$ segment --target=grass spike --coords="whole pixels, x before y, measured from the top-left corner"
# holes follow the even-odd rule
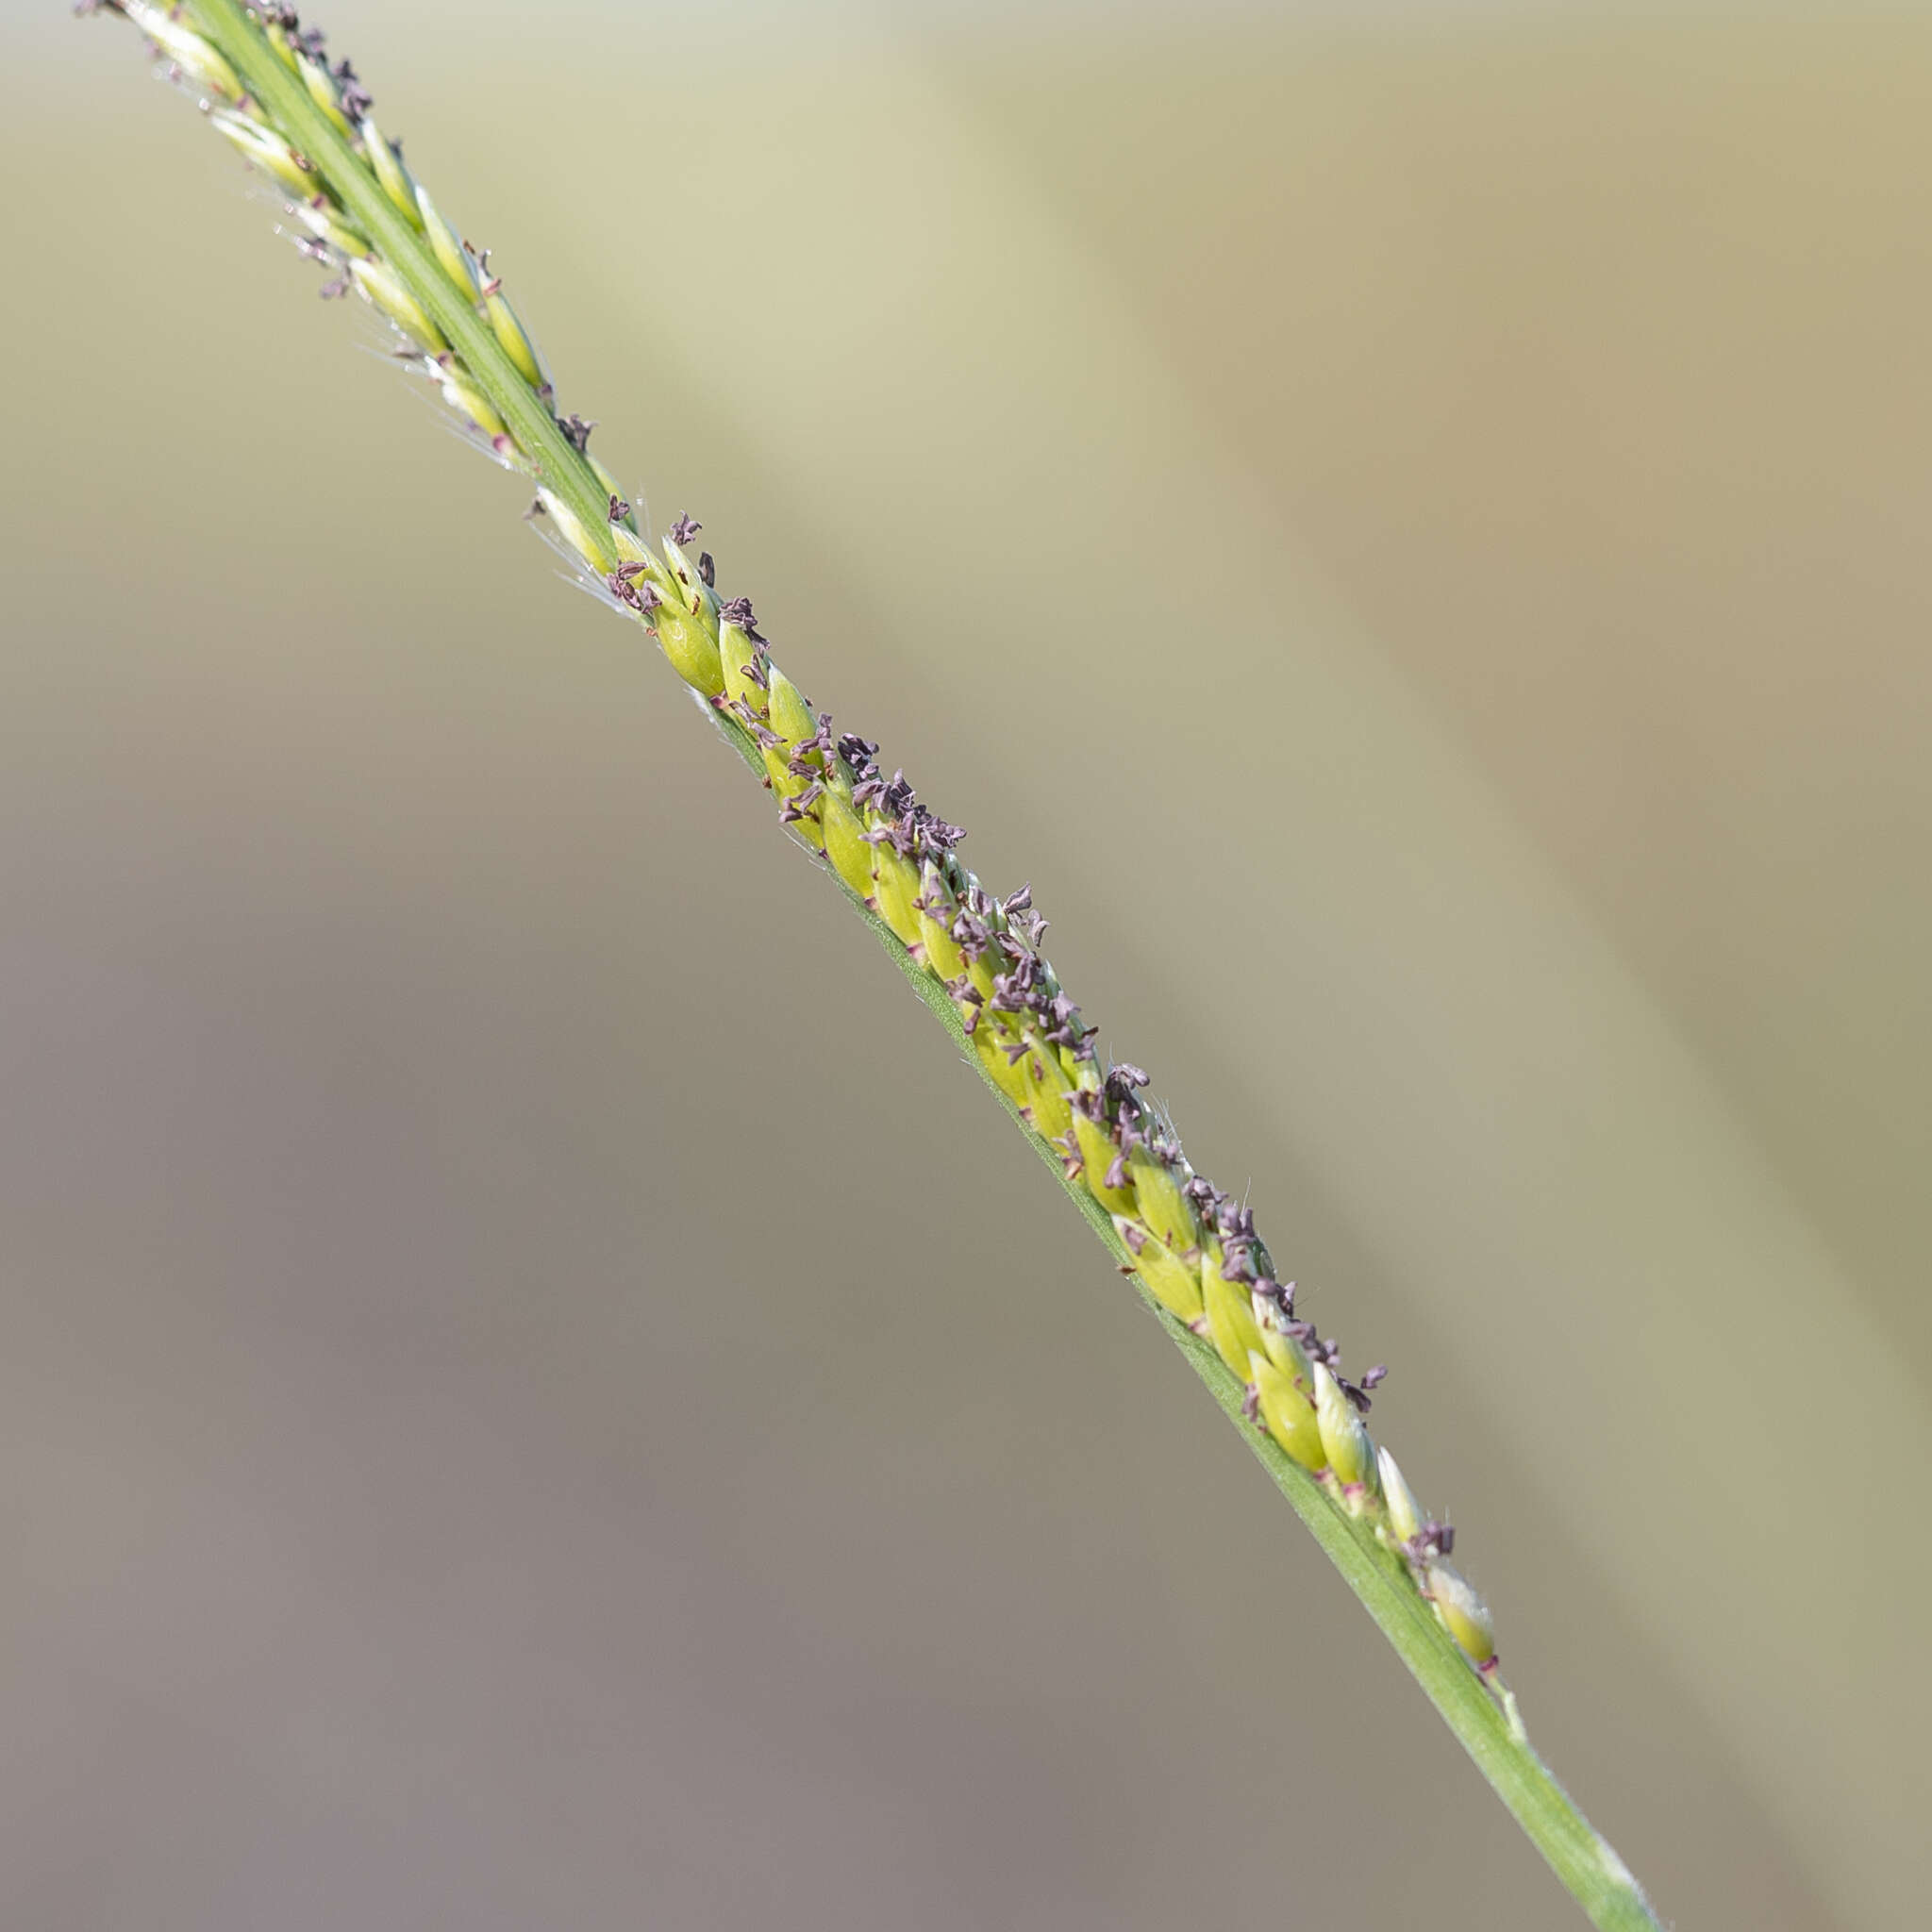
[[[288,5],[201,0],[164,9],[142,0],[92,0],[79,10],[124,15],[204,98],[216,128],[289,196],[308,253],[361,291],[399,331],[399,359],[426,375],[497,458],[532,478],[540,513],[620,611],[644,626],[730,746],[773,792],[783,825],[818,856],[917,991],[1005,1104],[1544,1857],[1598,1927],[1657,1928],[1641,1889],[1532,1751],[1501,1675],[1489,1607],[1448,1560],[1454,1532],[1420,1516],[1407,1484],[1360,1420],[1381,1371],[1348,1381],[1336,1344],[1298,1319],[1247,1208],[1193,1172],[1162,1116],[1140,1098],[1149,1076],[1129,1063],[1107,1063],[1040,946],[1045,927],[1025,888],[998,900],[958,858],[963,832],[924,807],[900,771],[885,778],[874,742],[833,731],[774,662],[746,596],[718,597],[710,557],[686,555],[700,525],[681,515],[651,553],[608,471],[588,456],[584,419],[558,414],[550,375],[485,261],[470,250],[370,116],[374,102],[348,61],[327,65],[324,36]]]

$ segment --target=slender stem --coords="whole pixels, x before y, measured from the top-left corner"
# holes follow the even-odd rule
[[[1533,1842],[1595,1924],[1607,1932],[1660,1931],[1636,1879],[1578,1810],[1527,1741],[1507,1693],[1496,1694],[1446,1633],[1399,1557],[1365,1522],[1339,1507],[1332,1488],[1299,1466],[1246,1414],[1244,1389],[1211,1344],[1162,1307],[1137,1276],[1136,1289],[1407,1665],[1419,1685]],[[564,501],[590,533],[607,530],[608,493],[594,473],[408,222],[399,215],[353,146],[277,56],[241,0],[189,0],[188,10],[288,138],[293,141],[446,337],[505,423],[540,482]],[[1053,1146],[1035,1131],[972,1047],[954,999],[885,922],[841,879],[841,889],[1041,1157],[1124,1274],[1135,1266],[1106,1208],[1069,1176]],[[742,725],[713,708],[707,714],[756,774],[765,771],[758,746]]]

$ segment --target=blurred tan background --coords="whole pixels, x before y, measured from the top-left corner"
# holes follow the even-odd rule
[[[1932,611],[1932,15],[1825,8],[390,8],[341,0],[324,17],[441,199],[507,274],[601,450],[664,521],[687,508],[811,695],[904,762],[991,884],[1033,879],[1063,973],[1112,1049],[1149,1064],[1206,1171],[1239,1189],[1352,1362],[1393,1365],[1374,1417],[1428,1501],[1454,1512],[1538,1741],[1681,1926],[1803,1929],[1923,1923],[1928,1472]],[[1028,1155],[629,629],[557,582],[511,482],[466,456],[280,243],[238,166],[112,25],[8,6],[6,646],[0,654],[0,1923],[30,1932],[461,1927],[1528,1927],[1575,1923],[1569,1905]]]

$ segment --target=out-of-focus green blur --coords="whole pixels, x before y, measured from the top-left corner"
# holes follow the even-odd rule
[[[1825,8],[1637,25],[1624,8],[1106,11],[408,8],[344,3],[325,17],[439,198],[503,272],[609,461],[664,521],[687,508],[807,691],[906,765],[991,885],[1033,880],[1062,974],[1112,1050],[1149,1064],[1201,1167],[1250,1198],[1310,1313],[1391,1375],[1374,1417],[1427,1502],[1454,1512],[1536,1739],[1683,1926],[1904,1927],[1923,1895],[1928,1472],[1932,616],[1932,25]],[[27,1932],[429,1927],[1525,1927],[1568,1923],[1562,1896],[1011,1131],[631,628],[569,591],[518,523],[519,488],[466,454],[382,358],[368,312],[321,304],[239,167],[116,28],[14,7],[6,89],[7,644],[0,654],[0,1515],[12,1555],[0,1602],[0,1921]]]

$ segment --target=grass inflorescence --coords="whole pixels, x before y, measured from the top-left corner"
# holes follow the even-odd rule
[[[324,35],[287,6],[206,0],[168,8],[144,0],[93,0],[79,10],[119,12],[139,28],[225,139],[273,185],[296,248],[324,271],[324,296],[358,296],[388,320],[397,362],[429,382],[468,439],[535,486],[528,511],[608,606],[639,624],[772,796],[780,826],[841,886],[1026,1133],[1245,1433],[1450,1724],[1586,1908],[1603,1925],[1655,1925],[1640,1888],[1535,1758],[1502,1677],[1491,1612],[1453,1562],[1454,1530],[1420,1507],[1402,1471],[1366,1424],[1383,1368],[1349,1376],[1339,1345],[1306,1320],[1244,1204],[1194,1171],[1139,1066],[1106,1058],[1042,948],[1046,924],[1025,886],[1002,896],[985,888],[958,856],[964,829],[933,812],[869,739],[835,729],[779,666],[747,595],[722,595],[696,520],[683,514],[653,543],[616,479],[589,450],[590,422],[559,408],[552,375],[488,258],[454,227],[375,118],[375,100],[348,59],[330,60]]]

